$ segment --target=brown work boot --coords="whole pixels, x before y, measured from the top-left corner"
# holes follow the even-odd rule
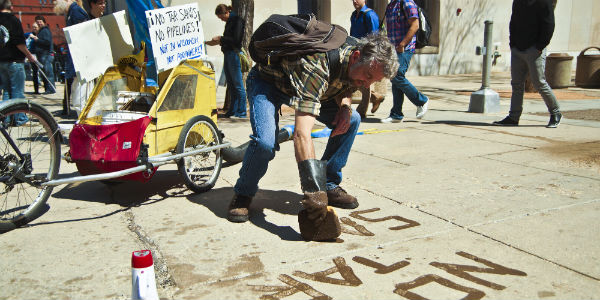
[[[305,192],[302,202],[304,209],[299,212],[298,219],[301,236],[308,241],[323,241],[332,240],[338,237],[341,233],[341,226],[337,215],[332,207],[327,206],[327,195],[324,191],[312,192],[314,193]]]
[[[351,209],[358,208],[359,204],[356,198],[350,195],[342,188],[339,186],[334,189],[327,191],[328,203],[331,206],[347,209]]]
[[[383,102],[385,98],[385,96],[374,92],[371,93],[370,101],[372,104],[372,106],[371,113],[375,113],[378,109],[382,101]]]
[[[253,198],[251,197],[240,195],[235,194],[229,206],[228,214],[227,218],[230,222],[241,223],[248,221],[249,217],[249,206]]]

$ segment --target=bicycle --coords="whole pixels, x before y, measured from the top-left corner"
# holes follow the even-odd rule
[[[54,186],[41,186],[46,182],[55,179],[58,175],[60,163],[60,150],[62,139],[57,123],[49,112],[44,107],[25,99],[4,101],[0,103],[0,184],[0,232],[5,232],[24,225],[42,215],[46,210],[46,203]]]

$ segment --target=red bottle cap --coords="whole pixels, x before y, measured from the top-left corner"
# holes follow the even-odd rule
[[[153,259],[150,250],[138,250],[140,251],[136,251],[132,252],[132,267],[135,268],[145,268],[149,267],[153,265]]]

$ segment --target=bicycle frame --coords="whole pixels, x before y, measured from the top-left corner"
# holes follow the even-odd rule
[[[156,167],[175,162],[183,157],[195,155],[205,152],[209,152],[232,146],[230,142],[229,142],[218,145],[190,151],[179,154],[165,153],[148,158],[148,161],[136,167],[130,168],[123,170],[107,173],[79,176],[69,178],[57,179],[42,183],[41,186],[55,186],[65,184],[112,179],[139,172],[151,170]]]
[[[11,165],[7,161],[7,167],[18,170],[12,175],[0,176],[0,183],[11,184],[12,179],[16,178],[22,182],[27,182],[32,185],[39,186],[24,176],[25,173],[23,171],[27,172],[31,172],[32,168],[31,158],[30,154],[23,154],[10,136],[6,130],[5,126],[4,124],[0,126],[0,131],[2,135],[7,141],[11,147],[15,152],[21,164],[19,167]]]

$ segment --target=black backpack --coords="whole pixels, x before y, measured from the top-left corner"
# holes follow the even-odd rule
[[[420,49],[430,44],[431,29],[431,25],[428,19],[426,14],[421,7],[417,5],[419,28],[415,34],[416,38],[416,42],[415,47],[416,49]]]
[[[333,25],[317,20],[313,14],[284,15],[273,14],[263,23],[256,29],[251,38],[249,48],[249,53],[252,59],[256,62],[265,65],[276,63],[283,57],[290,56],[299,56],[330,51],[338,49],[346,40],[348,36],[346,30],[338,25]]]

